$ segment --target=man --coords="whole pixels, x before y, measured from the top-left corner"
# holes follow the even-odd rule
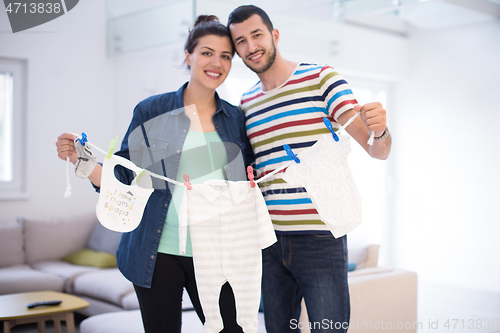
[[[229,15],[228,26],[237,52],[247,66],[258,75],[260,82],[242,96],[240,107],[245,112],[248,135],[256,156],[256,166],[258,177],[268,174],[288,161],[283,161],[283,144],[288,144],[296,154],[311,146],[325,133],[329,133],[322,120],[326,114],[336,124],[344,125],[357,111],[361,114],[345,129],[373,158],[386,159],[390,153],[391,141],[386,124],[386,112],[380,103],[371,103],[359,106],[347,84],[331,67],[312,64],[300,64],[284,59],[278,50],[279,34],[264,11],[252,5],[238,7]],[[283,173],[279,173],[261,186],[279,241],[263,251],[263,277],[262,290],[267,333],[283,333],[295,330],[300,313],[300,300],[304,297],[313,332],[346,332],[350,316],[350,305],[347,281],[347,251],[346,236],[335,238],[327,225],[323,223],[305,189],[292,187],[282,179]],[[372,131],[375,139],[372,146],[367,144]]]

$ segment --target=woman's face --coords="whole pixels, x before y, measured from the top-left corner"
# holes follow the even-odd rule
[[[191,79],[192,83],[197,83],[207,88],[214,89],[222,84],[230,71],[232,58],[232,46],[229,37],[222,37],[214,35],[207,35],[200,38],[197,45],[191,55],[185,50],[186,58],[186,63],[191,67]]]

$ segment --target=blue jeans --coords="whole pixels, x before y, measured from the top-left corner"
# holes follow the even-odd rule
[[[302,235],[277,235],[278,242],[263,250],[263,271],[262,290],[265,321],[267,333],[299,332],[299,320],[302,298],[304,298],[309,318],[309,324],[312,332],[346,332],[350,316],[350,302],[347,279],[348,266],[347,255],[347,241],[346,236],[336,239],[331,235],[300,234]]]

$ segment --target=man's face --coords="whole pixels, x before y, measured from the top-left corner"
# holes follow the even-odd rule
[[[236,48],[236,51],[248,68],[258,74],[264,72],[270,68],[274,62],[276,57],[276,48],[275,43],[279,35],[275,29],[271,34],[259,15],[255,14],[242,23],[231,24],[230,29],[231,35]]]

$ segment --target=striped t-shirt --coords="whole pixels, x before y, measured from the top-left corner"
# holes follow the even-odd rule
[[[300,63],[289,79],[280,86],[270,91],[264,91],[262,84],[258,83],[242,96],[240,107],[245,114],[247,133],[256,156],[257,179],[264,176],[291,160],[284,151],[283,145],[288,144],[296,154],[313,145],[321,135],[329,132],[322,120],[326,115],[335,124],[339,115],[352,108],[357,102],[346,81],[332,67],[313,64]],[[282,178],[283,170],[266,181],[259,184],[267,205],[276,232],[303,233],[329,233],[329,228],[321,220],[309,196],[304,188],[296,188],[287,184]]]

